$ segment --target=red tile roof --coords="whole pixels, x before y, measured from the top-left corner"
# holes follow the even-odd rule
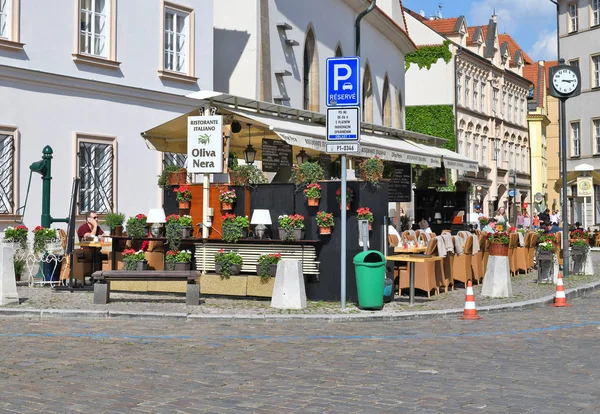
[[[543,98],[545,95],[542,91],[539,91],[540,84],[545,82],[544,81],[545,72],[543,70],[540,75],[540,66],[538,61],[534,64],[530,65],[525,65],[523,72],[523,77],[524,77],[533,83],[534,99],[538,99],[538,93],[542,92],[540,102],[538,100],[538,107],[544,107],[544,103],[545,103]]]
[[[559,62],[555,60],[556,61],[545,61],[544,65],[546,70],[546,79],[550,79],[549,70],[550,68],[558,65],[559,63]],[[548,87],[548,83],[546,86]]]
[[[510,35],[506,34],[499,34],[498,39],[500,46],[505,42],[509,43],[508,44],[509,50],[511,56],[511,60],[515,61],[514,60],[517,51],[520,49],[523,57],[524,62],[527,64],[534,64],[533,60],[527,55]]]
[[[455,29],[458,19],[459,18],[442,18],[444,19],[426,20],[422,22],[433,30],[443,35],[450,35],[456,33]]]

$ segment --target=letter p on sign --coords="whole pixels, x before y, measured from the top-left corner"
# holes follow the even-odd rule
[[[344,81],[350,78],[352,74],[352,70],[350,66],[346,64],[333,64],[334,74],[334,90],[337,91],[341,89],[339,83]]]

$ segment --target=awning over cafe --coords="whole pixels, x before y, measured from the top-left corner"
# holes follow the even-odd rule
[[[214,93],[207,99],[212,107],[217,107],[222,115],[231,117],[241,123],[243,127],[240,134],[245,133],[245,126],[250,124],[253,129],[247,136],[251,136],[254,148],[260,148],[262,138],[279,138],[291,145],[323,153],[326,149],[326,128],[324,124],[325,115],[277,105],[234,97],[224,94]],[[407,131],[361,123],[362,127],[359,157],[370,157],[377,156],[386,161],[424,165],[430,167],[440,167],[443,159],[445,168],[478,171],[477,162],[446,149],[413,141],[413,139],[434,142],[444,142],[438,138]],[[195,110],[141,133],[149,148],[164,152],[187,153],[187,116],[199,116],[199,111]],[[235,142],[234,145],[245,146],[248,142]],[[244,109],[237,105],[241,100],[244,104]],[[402,139],[403,134],[412,140]]]

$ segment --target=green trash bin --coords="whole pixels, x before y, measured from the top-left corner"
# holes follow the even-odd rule
[[[353,259],[355,270],[358,298],[358,305],[360,309],[371,310],[381,310],[383,307],[383,300],[386,260],[384,255],[378,251],[374,250],[367,250],[356,255]]]

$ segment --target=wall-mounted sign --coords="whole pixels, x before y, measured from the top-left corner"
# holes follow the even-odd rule
[[[594,197],[593,184],[592,177],[577,177],[577,197]]]
[[[412,189],[411,174],[411,164],[395,163],[394,166],[394,172],[389,184],[388,196],[389,202],[410,202],[411,200]]]
[[[262,172],[278,172],[282,169],[291,169],[293,162],[293,157],[292,146],[281,140],[276,140],[263,138],[262,143]]]
[[[195,116],[193,117],[188,117],[188,143],[187,147],[188,153],[187,169],[188,173],[223,173],[223,159],[222,116]]]

